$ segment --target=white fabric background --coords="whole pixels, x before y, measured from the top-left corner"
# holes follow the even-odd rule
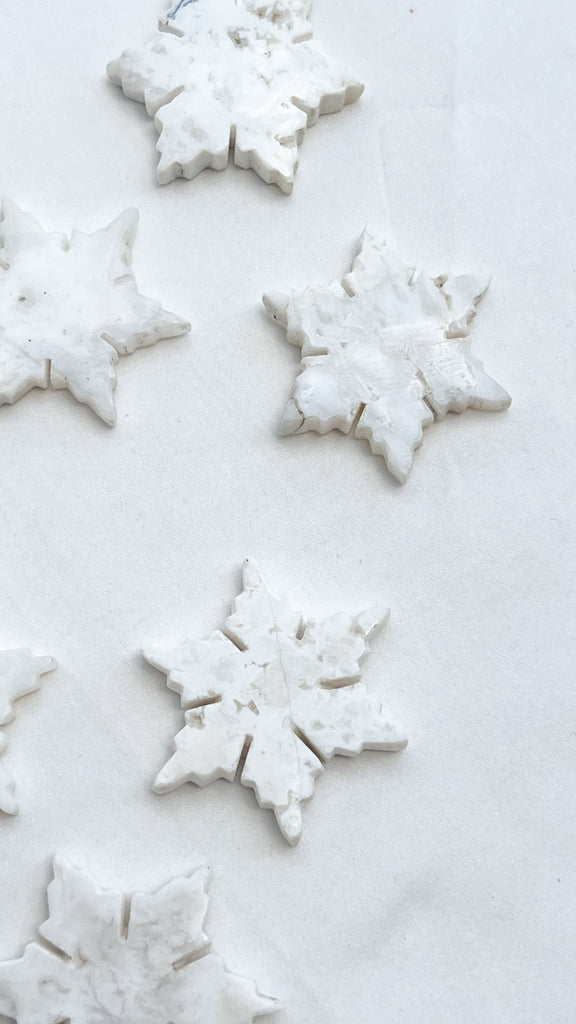
[[[21,817],[0,819],[0,959],[18,955],[44,916],[51,855],[61,849],[82,861],[102,884],[153,889],[204,854],[215,870],[208,930],[231,968],[254,976],[285,1004],[276,1024],[570,1024],[576,1019],[574,825],[575,818],[574,553],[570,516],[574,484],[574,294],[576,282],[574,202],[574,46],[576,9],[570,0],[357,0],[316,0],[316,38],[367,82],[363,99],[308,132],[292,198],[238,168],[161,188],[155,186],[155,130],[142,109],[105,81],[104,64],[153,28],[158,0],[101,0],[97,5],[32,0],[18,7],[1,0],[0,188],[54,230],[95,230],[130,205],[142,211],[134,261],[139,286],[194,323],[192,335],[136,354],[119,364],[118,425],[112,431],[63,392],[35,392],[0,413],[0,643],[55,655],[61,664],[9,725],[7,763],[18,777]],[[365,664],[365,680],[411,737],[405,754],[332,761],[306,811],[302,844],[291,850],[249,790],[223,782],[159,797],[149,787],[182,720],[177,697],[137,654],[144,641],[204,636],[219,625],[238,589],[244,556],[257,558],[273,586],[312,616],[387,599],[393,618]],[[258,306],[263,290],[326,282],[345,271],[367,221],[380,221],[406,258],[433,271],[477,269],[493,272],[493,284],[473,329],[475,350],[514,398],[508,414],[466,413],[429,428],[408,484],[398,487],[366,444],[336,435],[277,439],[275,430],[299,357]]]

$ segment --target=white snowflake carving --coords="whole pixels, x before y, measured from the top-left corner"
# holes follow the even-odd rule
[[[390,472],[401,482],[405,482],[412,467],[414,451],[422,443],[424,427],[449,412],[462,412],[466,407],[494,412],[509,407],[511,399],[504,389],[485,373],[482,363],[470,353],[469,326],[488,284],[472,276],[448,274],[434,279],[403,263],[373,231],[366,230],[350,274],[326,287],[310,287],[300,293],[266,295],[262,301],[273,319],[287,329],[287,339],[303,351],[302,367],[279,428],[283,435],[312,430],[322,434],[334,429],[368,440],[373,453],[383,456]]]
[[[75,230],[70,239],[59,233],[46,233],[32,217],[4,198],[0,235],[0,404],[13,403],[34,387],[67,388],[79,402],[88,404],[100,418],[112,426],[116,417],[114,398],[116,379],[114,365],[120,356],[189,330],[189,323],[163,310],[157,301],[139,294],[131,268],[131,250],[139,218],[136,210],[127,210],[107,227],[87,236]]]
[[[130,900],[118,892],[98,889],[85,871],[77,869],[64,858],[54,859],[54,878],[48,888],[49,919],[39,927],[40,940],[27,945],[22,958],[0,963],[0,1012],[24,1024],[195,1024],[251,1024],[254,1017],[274,1011],[277,1001],[260,995],[252,982],[227,970],[219,956],[211,952],[203,926],[208,903],[206,888],[209,876],[207,867],[199,867],[188,877],[174,879],[154,894],[135,893]]]
[[[183,707],[187,708],[185,728],[175,738],[175,754],[157,776],[154,790],[164,794],[189,781],[201,786],[220,778],[233,781],[240,764],[242,785],[254,788],[260,806],[273,809],[281,831],[290,844],[298,843],[302,828],[301,803],[313,796],[314,780],[323,770],[324,764],[336,754],[356,756],[364,749],[398,751],[407,742],[382,714],[380,703],[369,695],[360,678],[360,662],[368,648],[368,641],[387,619],[388,611],[377,605],[357,615],[338,613],[323,621],[303,620],[301,614],[272,594],[254,563],[245,562],[243,592],[238,598],[222,632],[217,630],[207,641],[189,641],[177,647],[155,646],[144,652],[148,662],[168,674],[168,686],[180,694]]]
[[[141,47],[126,52],[107,66],[108,77],[132,99],[144,103],[160,134],[158,180],[162,185],[178,177],[193,178],[206,167],[222,170],[227,166],[232,145],[237,166],[254,169],[265,182],[277,184],[284,192],[291,192],[298,160],[298,145],[307,126],[313,125],[321,114],[336,112],[360,97],[364,86],[349,78],[312,43],[302,41],[312,34],[308,17],[310,0],[182,0],[171,7],[156,33]]]
[[[18,698],[38,690],[40,686],[40,676],[55,669],[56,663],[52,657],[34,657],[28,649],[0,651],[0,726],[9,723],[15,716],[14,701]],[[0,812],[15,814],[19,811],[15,793],[15,783],[13,778],[1,762],[0,765]],[[0,755],[5,751],[7,743],[5,735],[0,732]]]

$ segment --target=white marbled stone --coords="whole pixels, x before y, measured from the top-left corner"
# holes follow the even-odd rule
[[[193,178],[205,168],[225,169],[232,146],[236,165],[253,169],[265,182],[277,184],[284,192],[291,192],[298,160],[298,147],[307,126],[313,125],[321,114],[332,113],[359,98],[364,86],[350,78],[310,41],[309,0],[185,0],[171,6],[155,34],[142,46],[125,52],[107,66],[108,77],[130,98],[144,103],[160,134],[158,180],[162,185],[178,177]]]
[[[77,869],[64,858],[54,859],[54,878],[48,888],[49,919],[39,927],[40,940],[27,945],[22,958],[0,963],[0,1012],[23,1024],[203,1024],[252,1024],[254,1017],[274,1011],[277,1001],[260,995],[252,982],[227,970],[219,956],[211,952],[203,926],[208,904],[206,890],[209,874],[207,867],[199,867],[188,877],[174,879],[154,894],[136,893],[130,899],[115,891],[98,889],[85,871]]]
[[[79,402],[88,404],[110,426],[116,421],[114,390],[116,386],[115,364],[120,356],[189,330],[189,323],[163,310],[157,301],[139,294],[131,268],[131,251],[138,223],[137,210],[127,210],[107,227],[89,235],[74,230],[69,240],[64,234],[45,232],[32,216],[4,198],[2,205],[3,218],[0,224],[0,404],[13,403],[34,387],[67,388]]]
[[[284,600],[273,596],[254,563],[247,561],[244,568],[244,591],[235,601],[233,614],[227,618],[223,632],[217,631],[206,641],[191,640],[179,646],[153,646],[145,651],[146,660],[168,675],[168,686],[180,694],[187,724],[175,739],[175,754],[157,776],[154,790],[164,794],[189,781],[202,786],[222,777],[233,782],[240,763],[242,785],[254,788],[260,806],[273,809],[281,831],[290,844],[298,843],[302,828],[301,803],[313,796],[314,780],[323,770],[324,764],[336,754],[356,756],[364,749],[399,751],[407,742],[382,714],[380,703],[368,693],[360,678],[360,662],[368,648],[368,640],[387,620],[388,610],[376,605],[357,615],[338,613],[322,621],[306,620]]]
[[[40,686],[40,676],[56,669],[56,661],[50,657],[34,657],[28,649],[15,649],[17,650],[0,651],[0,726],[6,724],[12,720],[15,714],[14,701],[23,696],[38,690]],[[15,783],[13,778],[0,761],[0,812],[15,814],[19,811],[15,793]],[[7,743],[6,736],[0,732],[0,755],[6,750]]]
[[[461,412],[467,408],[498,412],[510,406],[510,398],[504,389],[485,373],[482,363],[470,352],[469,325],[489,284],[472,276],[449,274],[433,279],[403,262],[374,231],[366,230],[350,274],[324,287],[310,287],[300,293],[270,293],[262,298],[267,311],[277,323],[286,328],[288,341],[302,349],[302,367],[281,423],[282,435],[312,430],[322,434],[334,429],[367,439],[373,452],[384,457],[389,471],[403,484],[411,471],[415,449],[423,442],[423,428],[450,412]]]

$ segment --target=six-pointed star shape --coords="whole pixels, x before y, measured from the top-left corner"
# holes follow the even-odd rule
[[[321,622],[303,621],[301,614],[272,594],[255,565],[249,561],[244,566],[244,591],[235,601],[233,614],[227,618],[223,632],[217,631],[206,641],[189,641],[177,647],[154,646],[145,651],[146,660],[168,675],[168,687],[181,694],[182,707],[187,708],[185,728],[175,738],[175,754],[155,779],[156,792],[167,792],[190,780],[201,786],[220,778],[233,780],[240,763],[242,784],[254,788],[260,806],[272,808],[284,837],[292,844],[299,842],[302,826],[301,802],[312,797],[315,778],[322,772],[324,763],[336,754],[356,756],[364,749],[399,751],[407,742],[381,713],[380,703],[368,694],[360,678],[360,661],[366,652],[368,639],[381,627],[389,612],[378,605],[356,615],[338,613]]]
[[[52,657],[34,657],[28,649],[0,651],[0,726],[12,720],[15,714],[14,701],[20,697],[38,690],[40,686],[40,676],[55,669],[56,663]],[[15,815],[18,811],[18,804],[15,795],[15,785],[14,780],[5,767],[0,762],[0,812]],[[5,736],[0,732],[0,755],[6,748],[7,742]]]
[[[364,86],[349,78],[320,52],[314,43],[301,41],[312,34],[308,20],[309,0],[193,0],[181,0],[171,8],[155,34],[143,46],[126,52],[107,66],[108,77],[132,99],[144,103],[160,134],[158,180],[162,185],[178,177],[192,178],[208,166],[220,171],[228,165],[230,146],[234,148],[234,162],[242,168],[253,168],[264,181],[277,184],[284,192],[291,192],[298,160],[298,146],[306,127],[315,123],[321,114],[337,112],[360,96]]]
[[[252,982],[228,971],[219,956],[211,952],[203,926],[208,903],[206,889],[209,873],[205,866],[199,867],[188,877],[174,879],[154,894],[135,893],[129,901],[121,893],[97,888],[87,873],[72,866],[65,858],[55,858],[53,880],[48,888],[49,919],[39,927],[40,941],[27,944],[22,958],[0,963],[0,1012],[23,1024],[169,1024],[251,1024],[253,1017],[274,1011],[277,1001],[260,995]]]
[[[131,250],[139,218],[136,210],[127,210],[107,227],[87,236],[75,230],[70,239],[59,233],[46,233],[32,217],[4,198],[0,235],[0,404],[13,403],[34,387],[67,388],[79,402],[88,404],[100,418],[112,425],[116,417],[114,398],[116,379],[114,365],[120,356],[189,330],[189,323],[163,310],[157,301],[139,294],[131,268]]]
[[[326,287],[310,287],[300,293],[264,295],[264,305],[274,320],[286,329],[288,340],[303,350],[302,368],[281,422],[282,435],[312,430],[322,434],[334,429],[367,439],[373,452],[384,457],[388,470],[401,482],[405,482],[412,467],[414,451],[422,443],[424,427],[449,412],[461,412],[467,408],[496,411],[509,407],[510,395],[484,372],[482,363],[470,352],[469,326],[488,285],[472,276],[450,274],[434,279],[403,263],[376,234],[366,229],[350,274]]]

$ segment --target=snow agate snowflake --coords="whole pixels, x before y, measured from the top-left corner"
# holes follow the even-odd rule
[[[220,778],[233,780],[240,766],[241,784],[254,788],[260,806],[273,809],[283,835],[292,845],[300,840],[302,826],[301,803],[313,795],[314,781],[334,754],[356,756],[364,749],[398,751],[407,743],[382,713],[380,703],[369,695],[360,678],[360,662],[368,648],[368,641],[386,621],[388,611],[377,605],[357,615],[338,613],[321,622],[306,621],[283,600],[273,596],[254,563],[244,564],[244,591],[235,601],[234,612],[226,621],[224,630],[213,633],[207,641],[189,641],[177,647],[153,646],[144,653],[148,661],[168,675],[168,687],[181,694],[182,707],[187,708],[185,728],[176,736],[174,755],[156,778],[155,791],[165,793],[190,780],[201,786]]]
[[[188,877],[174,879],[154,894],[136,893],[130,899],[117,892],[97,888],[87,873],[71,865],[66,859],[55,859],[53,880],[48,887],[49,919],[39,927],[39,941],[28,944],[21,958],[0,963],[0,1012],[23,1024],[209,1024],[250,1024],[256,1016],[274,1011],[277,1001],[260,995],[252,982],[228,971],[219,956],[211,952],[203,926],[208,903],[206,887],[210,872],[201,866]]]
[[[482,363],[472,355],[468,338],[470,323],[488,284],[470,275],[446,275],[433,279],[402,262],[373,231],[365,230],[360,251],[349,274],[325,287],[310,287],[300,293],[264,295],[264,306],[275,321],[286,328],[288,341],[302,349],[302,368],[280,425],[282,435],[312,430],[322,434],[334,429],[367,439],[373,452],[384,457],[388,469],[401,483],[406,480],[412,467],[414,451],[423,441],[423,428],[450,412],[461,412],[467,408],[498,412],[508,407],[511,399],[504,389],[485,373]]]
[[[46,233],[31,216],[6,199],[2,200],[3,218],[0,224],[0,404],[13,403],[34,387],[67,388],[79,402],[89,405],[98,416],[112,426],[116,419],[114,392],[116,385],[115,364],[120,356],[189,330],[189,323],[163,310],[157,301],[139,294],[131,268],[131,250],[138,223],[137,210],[127,210],[107,227],[87,236],[75,230],[70,239],[59,233]]]
[[[231,145],[237,166],[254,169],[265,182],[277,184],[284,192],[291,192],[298,160],[298,145],[307,126],[313,125],[321,114],[336,112],[360,97],[364,86],[349,78],[312,43],[302,41],[313,34],[308,19],[310,0],[181,0],[170,8],[156,33],[143,46],[126,52],[107,66],[108,77],[132,99],[144,103],[160,134],[158,180],[162,185],[178,177],[193,178],[207,166],[220,171],[227,166]]]
[[[56,663],[52,657],[34,657],[28,649],[0,651],[0,726],[6,724],[12,720],[15,714],[14,701],[23,696],[36,691],[40,686],[40,676],[55,669]],[[15,795],[15,781],[1,762],[0,764],[0,812],[15,815],[18,811],[18,804]],[[0,732],[0,756],[6,748],[7,741],[4,735]]]

